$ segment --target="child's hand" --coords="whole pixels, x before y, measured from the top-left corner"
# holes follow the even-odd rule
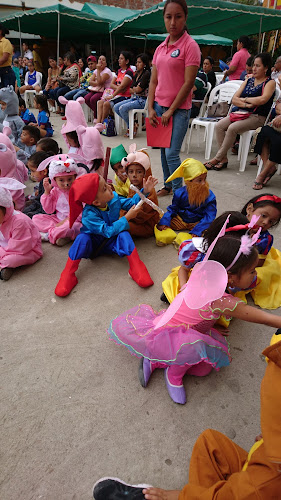
[[[49,195],[50,192],[52,188],[51,184],[49,182],[49,178],[47,177],[46,176],[43,180],[43,185],[45,193],[43,194]]]
[[[151,175],[146,179],[148,180],[143,179],[143,182],[144,194],[149,194],[152,190],[157,184],[158,183],[158,179],[157,179]]]
[[[169,229],[169,226],[163,225],[159,225],[158,223],[157,228],[159,231],[160,231],[164,230]]]
[[[142,491],[145,497],[145,499],[150,500],[178,500],[180,492],[180,490],[165,490],[158,488],[150,487],[152,488],[146,488]]]
[[[128,221],[136,217],[138,214],[141,208],[141,206],[137,207],[135,206],[137,205],[133,205],[125,215],[125,217]]]

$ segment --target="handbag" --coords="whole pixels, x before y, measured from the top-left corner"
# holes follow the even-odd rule
[[[233,122],[244,120],[248,118],[257,110],[257,106],[251,111],[238,110],[230,113],[229,116],[230,121]],[[268,80],[267,78],[263,84],[261,95],[263,95],[264,88],[265,84]]]
[[[223,117],[227,116],[229,109],[230,105],[226,102],[222,101],[223,102],[219,102],[208,107],[208,110],[207,117]]]
[[[114,118],[113,118],[109,116],[109,117],[104,120],[103,122],[104,128],[101,133],[103,135],[108,137],[112,137],[117,135],[115,127],[115,123]]]
[[[102,96],[101,95],[101,100],[107,100],[113,95],[114,91],[114,90],[110,88],[106,88],[108,89],[105,89]]]
[[[89,90],[92,92],[104,92],[105,89],[103,85],[98,85],[94,86],[89,86],[88,89]]]

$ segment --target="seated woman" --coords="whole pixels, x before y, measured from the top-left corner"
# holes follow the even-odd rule
[[[64,117],[64,112],[65,106],[60,103],[58,99],[59,97],[64,95],[71,90],[77,89],[78,91],[80,85],[79,80],[79,70],[73,54],[71,52],[67,52],[64,57],[64,63],[66,67],[64,71],[63,75],[59,76],[58,81],[63,85],[56,89],[55,90],[55,99],[57,102],[59,108],[58,109],[57,114],[62,114]]]
[[[97,117],[97,102],[101,99],[104,90],[110,88],[113,77],[111,70],[107,66],[107,61],[105,55],[100,55],[97,66],[93,73],[92,77],[90,78],[88,87],[92,87],[97,90],[89,91],[85,96],[85,101],[88,106],[93,110],[95,120]]]
[[[228,163],[227,152],[232,146],[237,135],[250,130],[255,130],[263,125],[270,110],[272,105],[275,91],[275,82],[270,78],[272,62],[271,57],[269,53],[261,53],[255,56],[253,67],[253,76],[244,81],[234,95],[232,99],[232,103],[234,107],[231,114],[217,122],[215,126],[216,135],[219,149],[214,158],[204,164],[208,170],[214,170],[218,171],[227,167]],[[237,111],[237,118],[233,122],[230,115]]]
[[[129,111],[132,109],[144,109],[146,102],[147,97],[150,78],[151,73],[150,73],[148,56],[144,53],[140,53],[137,57],[136,65],[137,69],[132,81],[130,89],[131,98],[120,102],[114,105],[114,111],[126,122],[128,130],[125,136],[129,138]],[[136,131],[134,130],[134,136]]]
[[[281,99],[275,105],[276,116],[270,123],[262,128],[257,138],[257,141],[255,147],[255,152],[262,157],[263,164],[263,168],[261,172],[257,177],[252,188],[255,190],[260,190],[268,183],[272,176],[276,173],[277,169],[276,164],[281,164]]]
[[[116,80],[112,82],[110,86],[114,91],[112,95],[105,100],[100,100],[98,104],[98,110],[97,121],[101,123],[105,120],[109,114],[116,104],[127,99],[131,96],[130,92],[130,88],[133,78],[133,72],[130,66],[130,53],[126,51],[122,51],[119,56],[118,60],[120,68],[118,72]]]
[[[77,100],[79,96],[80,97],[85,97],[88,93],[88,88],[90,84],[90,81],[93,75],[97,65],[97,61],[96,57],[91,55],[87,59],[87,63],[89,67],[86,68],[86,70],[80,78],[80,87],[81,88],[72,90],[66,94],[65,95],[64,97],[68,100]],[[83,59],[79,59],[80,62]]]
[[[20,94],[25,94],[23,93],[27,90],[35,90],[36,92],[40,92],[41,90],[41,86],[42,74],[36,71],[32,60],[28,60],[27,67],[28,67],[28,71],[26,72],[24,85],[20,87]]]
[[[60,70],[59,66],[58,66],[54,56],[49,56],[48,61],[49,62],[48,75],[47,83],[44,90],[43,89],[43,93],[47,98],[49,103],[52,109],[50,110],[55,111],[55,98],[54,91],[59,85],[57,80],[59,76],[60,72]]]
[[[203,70],[206,75],[207,75],[208,81],[209,82],[211,83],[211,89],[213,89],[216,85],[216,76],[214,70],[213,72],[214,59],[210,56],[208,56],[204,59],[203,64]]]

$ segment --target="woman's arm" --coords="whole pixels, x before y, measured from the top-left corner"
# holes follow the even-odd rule
[[[267,103],[271,97],[276,88],[276,84],[274,80],[272,80],[267,83],[264,87],[263,93],[261,96],[257,97],[245,97],[245,102],[247,106],[246,107],[260,106]]]
[[[235,106],[241,107],[245,107],[245,98],[242,98],[240,97],[247,83],[246,79],[241,85],[234,95],[233,95],[231,103]]]
[[[248,322],[261,324],[277,328],[281,328],[281,317],[276,315],[271,314],[264,311],[245,304],[246,303],[239,303],[235,309],[229,313],[232,317],[236,317],[240,319]]]
[[[155,65],[153,65],[152,68],[150,81],[148,95],[148,108],[149,120],[151,125],[156,127],[158,125],[157,116],[156,111],[155,113],[154,107],[155,93],[158,82],[158,78],[157,69]]]
[[[129,76],[125,76],[122,81],[122,83],[118,86],[117,87],[112,96],[111,99],[115,97],[115,96],[120,94],[120,92],[123,93],[127,88],[130,84],[132,80],[131,79]]]
[[[167,126],[170,118],[176,110],[180,107],[187,97],[192,90],[194,85],[195,80],[198,70],[198,66],[189,66],[185,68],[184,79],[184,83],[182,86],[175,99],[167,111],[163,114],[161,118],[163,126]]]
[[[110,75],[108,73],[104,73],[102,76],[99,68],[97,68],[97,70],[96,81],[98,85],[104,85],[105,81],[109,79]]]
[[[51,86],[52,80],[51,82],[52,76],[52,70],[50,67],[48,70],[48,77],[47,82],[45,88],[45,90],[49,90]]]
[[[6,61],[7,63],[8,57],[9,59],[10,54],[6,52],[5,51],[0,59],[0,66],[3,65]]]
[[[150,72],[149,71],[145,71],[141,77],[140,80],[137,85],[131,87],[130,91],[132,95],[133,94],[139,94],[146,90],[149,85],[150,76]],[[133,84],[134,85],[134,81]]]

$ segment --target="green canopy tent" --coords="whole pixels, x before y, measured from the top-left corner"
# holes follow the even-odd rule
[[[39,32],[41,36],[51,38],[57,38],[57,58],[59,54],[59,43],[60,39],[71,40],[89,41],[93,38],[109,35],[109,26],[112,19],[105,19],[93,14],[83,12],[68,8],[60,4],[57,4],[52,6],[24,11],[18,11],[8,16],[1,18],[0,21],[9,29],[18,30],[16,31],[38,34]]]
[[[188,20],[187,22],[189,33],[197,35],[211,33],[215,35],[236,39],[242,35],[250,35],[267,31],[279,29],[281,24],[281,12],[276,10],[230,2],[219,0],[187,0],[188,10]],[[116,34],[121,31],[125,35],[135,35],[141,32],[150,33],[163,33],[165,29],[163,18],[163,10],[165,3],[164,1],[148,9],[143,10],[121,21],[117,21],[111,24],[110,28],[110,32]]]
[[[191,37],[200,45],[212,45],[229,46],[233,46],[233,40],[231,39],[218,36],[210,34],[202,35],[193,35],[192,33]],[[150,34],[145,34],[141,33],[140,35],[125,35],[125,37],[130,38],[145,40],[145,42],[150,40],[155,41],[164,41],[168,34],[166,33],[154,34],[148,33]]]
[[[85,14],[85,12],[96,15],[98,18],[110,20],[110,22],[120,22],[129,16],[137,14],[141,12],[140,10],[135,10],[117,7],[107,5],[103,5],[91,3],[85,3],[83,7],[81,12]]]

